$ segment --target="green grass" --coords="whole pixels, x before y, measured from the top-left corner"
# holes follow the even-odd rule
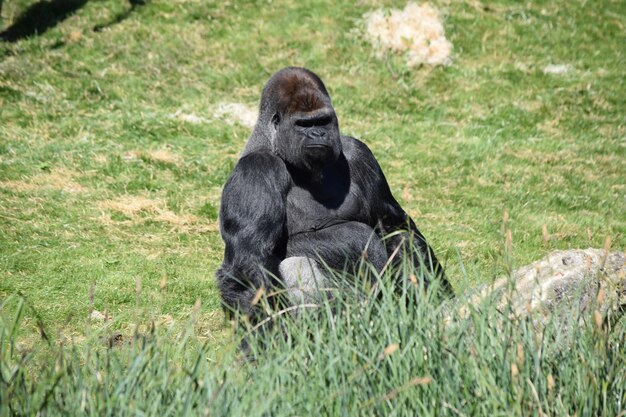
[[[199,310],[193,312],[184,332],[167,334],[153,326],[136,332],[120,346],[106,349],[100,332],[79,345],[56,348],[33,376],[34,353],[18,345],[14,335],[22,319],[33,315],[21,298],[9,298],[2,307],[11,305],[17,312],[15,318],[7,315],[0,325],[0,412],[7,414],[82,415],[151,415],[174,416],[201,415],[281,416],[310,415],[434,416],[475,415],[514,416],[537,415],[622,416],[626,399],[626,349],[626,322],[609,329],[596,324],[593,307],[581,313],[576,304],[563,306],[550,316],[519,317],[507,304],[500,309],[488,298],[472,307],[466,317],[457,312],[463,301],[441,303],[432,288],[425,294],[409,284],[401,294],[393,294],[392,273],[380,278],[375,295],[347,282],[351,277],[340,276],[336,300],[301,305],[294,316],[283,310],[275,315],[275,327],[247,337],[250,343],[248,359],[235,355],[236,349],[222,349],[221,355],[194,331]]]
[[[197,298],[202,300],[195,331],[215,359],[229,342],[229,327],[224,323],[213,275],[221,260],[223,246],[216,226],[220,192],[251,130],[212,118],[217,104],[236,101],[256,107],[262,86],[272,73],[286,65],[303,65],[318,73],[327,84],[339,117],[341,131],[365,140],[379,160],[395,195],[444,260],[457,292],[506,273],[510,265],[503,255],[502,215],[508,209],[513,239],[513,265],[524,265],[557,248],[600,247],[609,235],[615,250],[626,249],[626,46],[626,5],[622,1],[468,2],[435,2],[446,14],[446,34],[455,46],[451,67],[406,69],[402,57],[378,58],[362,36],[362,14],[381,6],[376,2],[273,1],[235,2],[153,0],[122,17],[130,6],[124,0],[92,0],[47,32],[15,43],[0,42],[0,301],[21,295],[38,318],[22,321],[15,334],[23,348],[33,349],[44,364],[47,356],[38,336],[39,320],[53,343],[88,342],[91,331],[119,332],[130,339],[138,319],[183,331]],[[0,30],[9,27],[35,0],[4,0]],[[92,308],[114,317],[108,325],[89,323],[87,317]],[[565,75],[543,74],[548,64],[566,64],[572,69]],[[205,118],[205,123],[194,124],[175,118],[177,111]],[[6,304],[2,314],[13,317],[16,304]],[[546,224],[551,237],[546,243],[542,238],[541,227]],[[398,370],[397,382],[413,376]],[[404,7],[404,3],[384,2],[389,7]],[[568,373],[584,372],[571,364]],[[167,289],[159,289],[165,275]]]

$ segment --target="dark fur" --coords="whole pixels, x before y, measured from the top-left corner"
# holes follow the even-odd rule
[[[380,271],[399,244],[411,243],[420,250],[418,255],[401,249],[393,261],[397,264],[408,254],[416,265],[424,264],[427,270],[441,276],[446,289],[450,290],[442,269],[433,252],[413,222],[394,199],[379,164],[367,146],[355,138],[340,135],[336,116],[327,91],[320,78],[306,69],[289,67],[277,72],[267,83],[262,93],[259,119],[239,161],[224,188],[220,213],[220,228],[225,244],[224,262],[216,275],[225,307],[256,318],[258,313],[250,303],[259,287],[270,288],[281,285],[271,277],[279,277],[278,266],[286,257],[305,256],[322,260],[331,267],[339,269],[357,263],[365,249],[369,261]],[[382,242],[382,237],[399,230],[405,231]]]

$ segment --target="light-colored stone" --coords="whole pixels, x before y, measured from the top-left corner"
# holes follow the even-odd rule
[[[171,117],[171,118],[185,122],[193,124],[203,124],[208,123],[211,121],[207,118],[200,116],[195,115],[197,114],[184,112],[181,110],[177,110]]]
[[[622,252],[608,252],[604,250],[588,248],[590,249],[556,251],[548,254],[545,258],[520,268],[509,278],[501,278],[469,298],[469,305],[477,305],[487,300],[497,303],[501,309],[510,303],[514,313],[522,316],[533,313],[547,313],[556,311],[560,307],[576,306],[581,310],[592,308],[604,315],[610,310],[616,311],[626,305],[626,255]],[[468,304],[464,304],[459,311],[463,317],[468,313]]]
[[[253,128],[257,122],[258,113],[257,109],[241,103],[221,103],[216,106],[213,116],[216,119],[220,119],[231,125],[237,123],[244,127]]]
[[[380,9],[369,13],[364,16],[366,20],[366,37],[381,55],[388,52],[405,55],[408,67],[415,67],[423,64],[436,65],[449,65],[451,61],[452,43],[445,38],[444,28],[439,11],[429,4],[418,4],[410,1],[403,10],[394,9],[387,11]]]
[[[97,322],[103,322],[106,320],[106,316],[104,314],[97,310],[93,310],[89,315],[89,319],[92,321]]]
[[[571,67],[569,65],[563,64],[550,64],[552,65],[547,65],[543,70],[544,75],[545,74],[558,75],[564,75],[571,71]]]
[[[293,304],[301,304],[320,301],[324,296],[324,286],[328,284],[328,280],[321,271],[316,261],[307,257],[288,257],[280,263],[279,268],[280,275],[284,281],[284,287],[287,292],[288,297]]]

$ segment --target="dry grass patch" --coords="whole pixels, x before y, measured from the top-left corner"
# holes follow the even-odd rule
[[[98,203],[97,207],[104,211],[98,219],[103,223],[112,225],[117,224],[123,224],[130,225],[141,224],[149,221],[163,223],[174,226],[179,230],[200,232],[207,231],[216,231],[217,227],[215,223],[203,223],[197,216],[189,214],[177,214],[167,208],[165,202],[160,199],[153,199],[142,196],[125,195],[116,199],[102,201]],[[111,215],[111,212],[118,213],[126,217],[129,220],[114,220]]]
[[[174,165],[179,165],[181,162],[181,158],[179,155],[175,154],[170,150],[166,148],[162,148],[160,149],[146,152],[145,157],[153,161],[163,163]]]
[[[107,155],[102,154],[98,154],[94,156],[94,161],[98,163],[99,164],[104,164],[108,163],[109,159]]]
[[[44,190],[60,190],[69,193],[78,193],[87,191],[87,188],[72,179],[79,174],[65,168],[55,168],[47,172],[32,176],[29,180],[9,180],[0,182],[0,188],[16,192],[34,192]]]
[[[181,164],[182,159],[178,154],[173,153],[169,148],[165,147],[160,149],[154,150],[134,150],[124,153],[123,159],[129,161],[141,159],[145,159],[149,161],[168,164],[177,166]]]
[[[19,193],[35,191],[39,189],[37,185],[27,182],[19,180],[9,180],[0,182],[0,188],[1,188],[15,192],[21,192]]]
[[[162,202],[161,201],[139,196],[132,196],[128,195],[115,200],[109,200],[101,202],[100,207],[109,210],[121,213],[130,218],[135,217],[142,213],[154,214],[161,211]]]

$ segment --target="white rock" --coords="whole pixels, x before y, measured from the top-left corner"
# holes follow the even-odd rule
[[[449,65],[451,61],[452,43],[445,37],[444,28],[439,11],[427,3],[420,5],[410,1],[403,10],[393,9],[387,12],[381,9],[368,13],[364,17],[366,21],[366,38],[381,55],[388,52],[399,54],[405,54],[407,66],[412,67],[423,64],[436,65]]]
[[[102,313],[96,310],[94,310],[89,314],[89,318],[91,321],[100,322],[104,322],[106,318],[106,316]]]
[[[177,112],[172,115],[172,118],[182,121],[194,124],[200,124],[207,123],[210,121],[209,120],[203,117],[199,116],[197,116],[193,113],[185,113],[180,110],[177,111]]]
[[[615,310],[626,305],[626,254],[622,252],[607,252],[603,250],[590,248],[583,250],[566,250],[552,252],[543,259],[518,269],[511,278],[501,278],[468,299],[469,303],[476,305],[488,299],[502,307],[509,303],[516,314],[523,315],[539,312],[544,313],[554,312],[559,307],[577,306],[581,311],[591,307],[604,314],[609,310]],[[458,312],[463,316],[467,315],[468,309],[466,304]]]
[[[227,123],[232,124],[237,123],[248,128],[253,128],[256,123],[258,114],[257,110],[241,103],[221,103],[216,106],[213,116],[215,118],[225,120]]]
[[[543,69],[543,74],[562,75],[566,74],[571,71],[571,67],[568,65],[564,64],[550,64]]]

